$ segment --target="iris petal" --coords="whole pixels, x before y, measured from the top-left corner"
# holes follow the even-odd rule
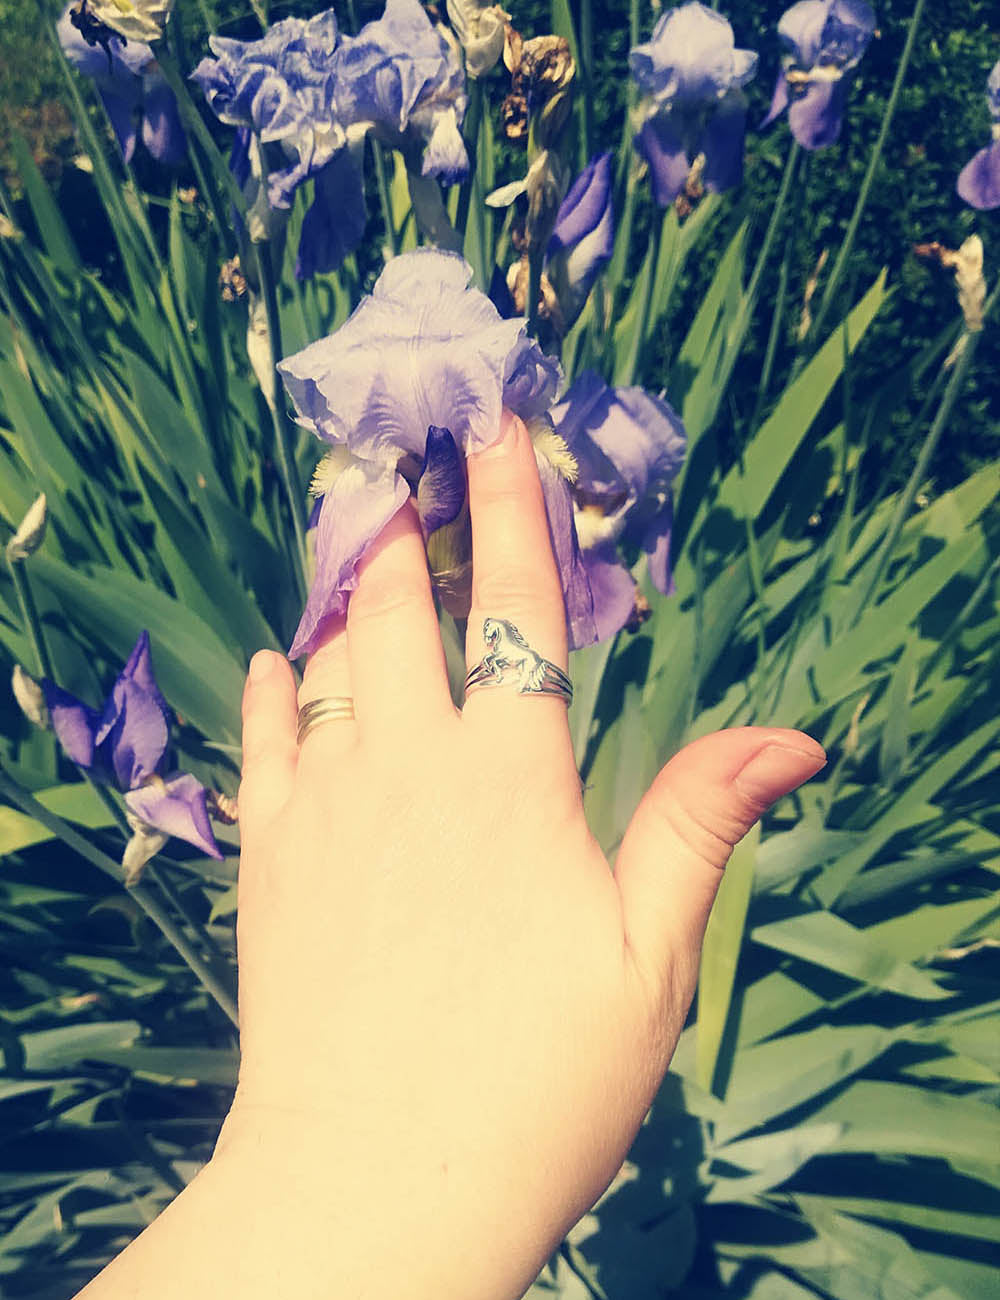
[[[101,715],[47,679],[43,679],[41,685],[46,705],[49,711],[54,731],[61,746],[71,760],[83,767],[90,768],[94,762],[95,736]]]
[[[551,542],[563,587],[570,650],[595,643],[598,638],[594,601],[576,534],[569,484],[549,463],[545,457],[536,456],[548,519]]]
[[[372,462],[357,461],[348,465],[324,496],[316,531],[316,571],[304,611],[288,654],[291,659],[314,652],[330,620],[345,613],[349,594],[357,585],[357,565],[368,546],[409,498],[409,489],[403,477]]]
[[[344,148],[315,176],[313,201],[303,219],[295,269],[296,278],[303,280],[315,274],[337,271],[347,256],[357,248],[363,236],[367,219],[362,180],[348,148]]]
[[[158,779],[125,794],[125,802],[133,813],[162,833],[185,840],[216,860],[222,860],[223,856],[215,841],[206,807],[206,790],[192,774],[180,773],[165,779]]]
[[[461,512],[466,496],[466,480],[463,459],[449,430],[441,427],[429,426],[424,460],[417,486],[416,501],[424,538],[441,527],[452,522]]]
[[[1000,207],[1000,139],[998,141],[976,153],[966,166],[962,169],[957,182],[957,190],[962,199],[973,207],[984,211]]]
[[[626,568],[619,559],[613,544],[583,551],[583,561],[592,594],[596,629],[596,641],[603,641],[615,635],[627,622],[635,608],[636,583]]]

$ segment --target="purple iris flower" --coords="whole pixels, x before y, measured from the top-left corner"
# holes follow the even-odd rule
[[[594,158],[574,181],[559,209],[547,252],[547,273],[558,298],[563,315],[563,328],[569,328],[579,315],[601,268],[611,259],[614,242],[614,219],[612,207],[613,172],[611,153],[604,153]]]
[[[169,741],[169,710],[154,680],[148,632],[142,632],[101,711],[95,711],[45,678],[41,684],[56,735],[66,755],[100,781],[118,784],[130,809],[155,829],[188,841],[213,858],[222,858],[213,836],[206,807],[206,791],[192,775],[177,773],[165,778],[158,774]]]
[[[649,576],[655,588],[667,595],[673,590],[669,557],[672,522],[672,483],[685,455],[686,433],[679,417],[664,399],[651,395],[639,387],[610,388],[595,373],[583,371],[551,414],[557,431],[577,461],[579,473],[572,491],[577,535],[593,596],[598,641],[614,634],[628,621],[635,607],[636,585],[619,556],[618,542],[638,544],[649,557]]]
[[[631,74],[647,96],[645,120],[634,142],[649,166],[653,195],[659,206],[668,206],[683,189],[695,159],[703,158],[702,180],[707,189],[720,192],[734,186],[742,180],[746,106],[741,90],[755,75],[758,59],[755,52],[736,48],[732,27],[724,17],[696,1],[667,11],[658,21],[649,42],[635,47],[629,55]]]
[[[800,0],[782,15],[778,25],[778,33],[787,48],[768,115],[761,125],[768,126],[787,106],[790,129],[796,141],[805,148],[812,150],[832,145],[839,136],[852,74],[874,34],[876,22],[874,13],[865,0]]]
[[[387,0],[382,18],[365,25],[355,38],[345,37],[338,51],[334,101],[338,119],[346,126],[369,124],[392,146],[411,154],[415,147],[424,149],[420,174],[437,177],[445,184],[453,184],[467,176],[469,162],[460,129],[467,107],[464,70],[459,55],[436,29],[418,0]]]
[[[1000,207],[1000,60],[992,69],[987,82],[987,99],[992,120],[992,143],[976,153],[958,176],[957,191],[965,202],[978,209],[992,209]]]
[[[362,240],[365,217],[362,177],[349,152],[346,133],[333,105],[340,35],[332,8],[307,20],[290,17],[271,26],[261,39],[250,42],[212,36],[208,41],[215,58],[204,58],[192,74],[219,120],[239,128],[231,165],[244,189],[254,174],[251,132],[258,137],[267,162],[267,201],[272,209],[283,211],[291,207],[297,186],[314,176],[314,199],[303,221],[295,273],[301,278],[337,268]]]
[[[314,651],[329,620],[345,611],[361,556],[412,493],[430,552],[446,550],[448,560],[431,565],[455,583],[467,572],[469,559],[466,456],[496,441],[504,407],[531,423],[548,412],[561,378],[559,366],[526,335],[523,319],[504,320],[484,294],[469,286],[472,271],[460,256],[423,248],[396,258],[387,264],[371,294],[337,332],[283,361],[279,368],[301,423],[332,447],[313,482],[324,493],[316,528],[316,574],[289,655],[292,659]],[[590,644],[596,637],[592,600],[575,537],[568,481],[542,456],[540,466],[549,519],[562,576],[572,645]],[[454,609],[464,593],[452,591]]]
[[[158,68],[150,45],[112,35],[106,49],[89,45],[70,21],[70,4],[57,23],[57,34],[66,57],[79,71],[92,78],[116,135],[125,162],[130,162],[134,154],[140,117],[142,140],[150,154],[162,163],[176,163],[185,155],[187,142],[174,96]]]

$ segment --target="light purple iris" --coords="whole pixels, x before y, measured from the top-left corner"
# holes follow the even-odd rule
[[[347,148],[347,137],[333,104],[340,36],[332,8],[307,20],[290,17],[272,25],[261,39],[250,42],[212,36],[208,41],[215,58],[204,58],[192,74],[219,120],[239,128],[231,165],[244,190],[252,175],[251,133],[256,134],[265,153],[267,168],[267,200],[273,210],[289,210],[298,186],[314,176],[314,197],[302,224],[296,269],[299,278],[337,269],[364,236],[365,214],[362,177]]]
[[[667,402],[638,387],[610,387],[594,373],[583,371],[551,414],[557,430],[578,463],[579,476],[572,490],[577,535],[593,596],[598,641],[614,634],[628,621],[635,607],[636,585],[619,555],[618,543],[637,544],[648,556],[650,581],[665,595],[673,590],[669,557],[672,522],[672,482],[682,462],[687,444],[683,423]]]
[[[102,711],[95,711],[45,678],[41,684],[56,735],[67,756],[102,782],[114,782],[124,793],[129,809],[157,830],[188,841],[213,858],[222,858],[213,836],[206,807],[206,791],[191,774],[176,773],[164,778],[158,774],[169,741],[169,710],[154,680],[148,632],[143,631],[116,681]]]
[[[762,125],[769,125],[787,106],[790,129],[796,141],[805,148],[812,150],[829,146],[839,137],[852,73],[863,55],[875,31],[875,14],[865,0],[800,0],[782,15],[778,25],[778,32],[787,49],[768,115]]]
[[[526,335],[523,319],[504,320],[484,294],[469,286],[472,271],[460,256],[424,248],[391,260],[372,291],[340,330],[282,362],[279,368],[301,423],[333,448],[318,474],[324,492],[316,528],[316,573],[289,657],[313,653],[329,621],[345,611],[361,556],[413,492],[425,537],[467,520],[466,456],[496,441],[504,407],[529,421],[548,412],[560,381],[560,367]],[[568,482],[546,462],[540,466],[552,534],[560,564],[572,645],[590,644],[596,636],[591,596],[576,544]],[[458,551],[452,569],[468,564],[467,543],[458,538],[449,544]]]
[[[344,126],[371,125],[382,138],[407,156],[423,149],[420,174],[437,177],[447,185],[461,180],[468,174],[468,159],[460,128],[467,106],[465,76],[459,55],[436,30],[419,0],[387,0],[382,18],[365,25],[355,38],[345,37],[338,52],[334,100],[337,116]]]
[[[758,59],[755,52],[736,48],[732,27],[723,16],[695,1],[670,10],[659,19],[649,42],[635,47],[628,56],[632,75],[647,97],[645,120],[635,139],[636,147],[648,163],[654,199],[663,207],[674,201],[683,188],[696,158],[703,157],[702,183],[710,190],[722,192],[741,181],[747,104],[741,90],[755,75]]]
[[[58,21],[57,32],[65,56],[79,71],[92,78],[116,135],[125,162],[130,162],[135,153],[140,117],[142,141],[150,154],[162,163],[177,163],[186,153],[186,139],[175,98],[157,66],[152,50],[146,44],[112,35],[106,49],[89,45],[71,22],[69,4]]]
[[[547,252],[547,273],[558,298],[563,315],[563,324],[566,329],[576,320],[586,301],[597,275],[612,255],[614,242],[614,219],[612,207],[613,172],[611,153],[604,153],[594,158],[575,180],[559,209]]]
[[[992,209],[1000,207],[1000,60],[992,69],[987,82],[987,99],[992,120],[992,143],[976,153],[958,176],[957,191],[965,202],[978,209]]]

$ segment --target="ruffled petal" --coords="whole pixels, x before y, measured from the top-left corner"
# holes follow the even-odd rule
[[[316,533],[316,571],[304,611],[288,654],[290,659],[314,653],[329,622],[346,611],[349,594],[357,585],[357,565],[369,545],[409,498],[409,489],[401,475],[369,462],[356,461],[347,466],[324,496]]]
[[[988,210],[1000,207],[1000,140],[974,154],[959,175],[956,188],[961,198],[973,207],[982,210]]]
[[[132,813],[163,834],[179,838],[193,845],[212,858],[221,861],[223,857],[214,838],[206,806],[206,790],[192,774],[179,773],[166,778],[156,778],[149,783],[126,793],[125,802]]]
[[[812,68],[818,59],[830,8],[830,0],[799,0],[780,17],[777,29],[779,37],[794,54],[796,63],[803,68]]]
[[[301,280],[310,278],[313,274],[337,271],[345,258],[358,247],[363,237],[367,219],[362,179],[347,147],[338,152],[315,177],[313,201],[303,219],[295,269],[296,277]]]

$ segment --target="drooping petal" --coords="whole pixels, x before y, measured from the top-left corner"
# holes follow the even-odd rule
[[[132,95],[123,96],[111,89],[100,89],[98,93],[116,136],[124,162],[129,163],[133,158],[137,140],[137,114],[138,96]]]
[[[187,143],[175,96],[161,74],[147,73],[144,78],[144,90],[142,136],[144,144],[151,155],[163,164],[171,164],[181,161],[186,151]]]
[[[304,611],[288,654],[291,660],[315,650],[329,621],[345,612],[349,594],[357,585],[357,564],[370,544],[408,499],[410,490],[401,475],[372,462],[354,461],[345,468],[324,496],[316,531],[316,571]]]
[[[547,515],[552,546],[563,587],[570,650],[595,643],[598,637],[593,598],[576,534],[569,484],[543,456],[536,455]]]
[[[770,107],[768,113],[760,124],[761,129],[771,124],[789,104],[789,87],[785,72],[781,70],[777,79]]]
[[[296,277],[301,280],[310,278],[313,274],[337,271],[345,258],[358,247],[363,237],[367,219],[362,179],[347,147],[339,151],[315,177],[313,201],[303,219],[295,269]]]
[[[746,121],[746,100],[736,91],[726,96],[706,122],[700,143],[705,159],[702,180],[707,190],[714,192],[723,192],[741,183],[743,175],[744,145]]]
[[[988,210],[1000,207],[1000,139],[991,145],[977,152],[961,171],[957,183],[957,191],[965,202],[980,210]]]
[[[155,777],[147,783],[125,794],[125,802],[132,813],[163,834],[183,839],[216,860],[222,860],[223,856],[215,841],[206,807],[206,790],[192,774],[178,773],[166,778]]]
[[[596,630],[596,641],[601,642],[615,635],[627,622],[635,608],[636,584],[630,573],[618,557],[614,545],[606,544],[600,547],[583,551],[582,558],[592,595]]]
[[[456,519],[462,509],[466,496],[466,481],[464,460],[449,429],[430,425],[427,436],[425,454],[417,485],[416,502],[424,537]]]
[[[662,504],[649,519],[646,524],[641,543],[649,558],[648,566],[650,579],[657,590],[666,595],[670,595],[675,590],[670,562],[670,551],[673,517],[672,497],[668,495]]]
[[[835,142],[839,136],[846,107],[848,79],[845,77],[835,81],[817,81],[809,84],[804,94],[792,98],[788,111],[789,126],[796,141],[805,148],[812,149],[827,147]]]
[[[662,207],[668,206],[681,192],[689,175],[691,164],[683,138],[669,111],[662,111],[648,118],[635,138],[635,146],[649,166],[651,188],[654,200]]]
[[[91,768],[94,762],[95,737],[100,720],[99,712],[88,707],[76,698],[47,679],[42,679],[41,687],[56,736],[68,757],[74,762],[85,768]]]
[[[421,170],[421,175],[437,177],[445,186],[460,183],[468,175],[469,161],[464,141],[458,127],[455,109],[452,107],[438,114],[424,154]]]

